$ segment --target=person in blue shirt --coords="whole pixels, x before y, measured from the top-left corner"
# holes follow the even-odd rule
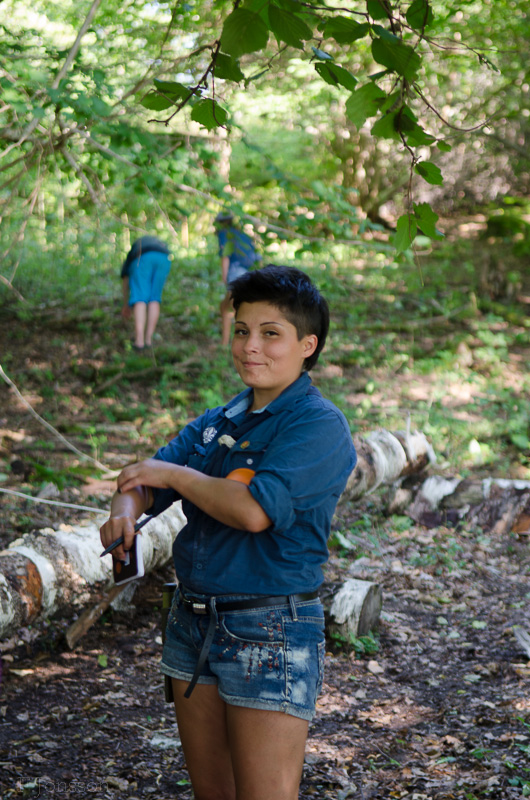
[[[230,289],[232,282],[252,268],[254,263],[261,260],[261,256],[257,253],[250,237],[235,226],[234,221],[234,216],[231,211],[222,211],[215,218],[216,233],[218,240],[222,279],[227,291],[220,305],[222,332],[222,342],[223,346],[229,345],[232,322],[234,316]]]
[[[152,236],[144,236],[134,242],[121,268],[123,299],[122,316],[126,319],[134,314],[135,335],[133,347],[137,352],[152,345],[152,341],[160,315],[160,305],[163,288],[170,270],[170,257],[168,245]]]
[[[232,345],[234,365],[246,388],[223,407],[207,410],[152,458],[126,467],[118,477],[118,490],[112,499],[110,519],[101,527],[101,540],[106,547],[123,534],[125,543],[112,554],[121,559],[132,544],[136,519],[144,512],[157,514],[180,498],[188,522],[175,539],[173,551],[178,586],[168,620],[161,671],[171,678],[180,737],[196,800],[297,800],[308,728],[322,682],[325,648],[323,608],[318,597],[333,512],[357,459],[345,416],[313,386],[309,374],[325,344],[329,323],[328,305],[306,274],[296,269],[270,265],[244,274],[231,285],[236,317]]]

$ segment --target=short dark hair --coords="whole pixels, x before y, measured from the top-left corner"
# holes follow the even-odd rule
[[[295,326],[299,340],[308,335],[316,335],[318,342],[315,352],[304,361],[304,370],[308,371],[316,364],[321,351],[324,347],[329,328],[329,309],[328,304],[306,274],[297,268],[269,264],[262,269],[247,272],[233,282],[230,287],[233,304],[236,312],[242,303],[267,302],[281,310],[290,323]]]
[[[215,223],[224,224],[232,223],[234,219],[234,214],[229,210],[225,211],[222,211],[217,214],[215,218]]]

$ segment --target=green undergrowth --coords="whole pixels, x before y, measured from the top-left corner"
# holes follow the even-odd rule
[[[480,274],[473,262],[475,243],[458,240],[457,244],[442,243],[437,250],[397,261],[390,253],[334,246],[316,255],[307,252],[288,262],[307,271],[320,287],[331,305],[332,321],[328,344],[313,377],[316,383],[344,412],[353,433],[364,434],[381,426],[390,430],[419,429],[430,439],[441,469],[452,474],[491,474],[502,477],[530,477],[530,328],[527,305],[516,294],[495,302],[486,292],[480,293]],[[189,250],[176,249],[163,301],[160,336],[153,353],[135,354],[130,345],[130,331],[120,318],[121,292],[116,241],[87,236],[84,249],[77,243],[69,256],[67,240],[53,252],[33,253],[28,245],[17,288],[32,301],[20,302],[3,286],[0,290],[6,314],[12,319],[11,334],[14,345],[2,354],[2,363],[20,389],[38,393],[44,418],[103,457],[107,443],[98,425],[128,422],[146,453],[204,409],[222,403],[240,389],[229,355],[219,344],[218,306],[224,292],[221,282],[214,237]],[[49,349],[67,352],[58,369],[56,361],[18,364],[15,343],[48,330]],[[78,401],[56,390],[66,376],[82,382],[83,419],[90,418],[94,430],[79,428],[62,413]],[[69,330],[93,342],[92,351],[83,357],[68,351]],[[517,280],[525,274],[521,263]]]

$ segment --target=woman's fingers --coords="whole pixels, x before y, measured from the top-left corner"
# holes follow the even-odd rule
[[[147,459],[147,460],[135,463],[124,468],[118,477],[117,483],[119,493],[125,493],[139,486],[145,486],[159,488],[170,488],[169,477],[172,465],[156,459]]]
[[[136,521],[134,517],[128,516],[121,516],[117,517],[112,517],[100,528],[100,534],[102,543],[105,549],[122,536],[123,538],[123,543],[112,551],[112,557],[122,561],[125,557],[125,551],[131,548],[135,533],[134,528]]]

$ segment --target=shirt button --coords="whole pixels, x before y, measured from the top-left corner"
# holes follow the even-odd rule
[[[197,570],[201,570],[203,569],[203,565],[200,563],[196,565]]]
[[[250,465],[253,464],[253,459],[250,458],[246,460],[246,463]]]

